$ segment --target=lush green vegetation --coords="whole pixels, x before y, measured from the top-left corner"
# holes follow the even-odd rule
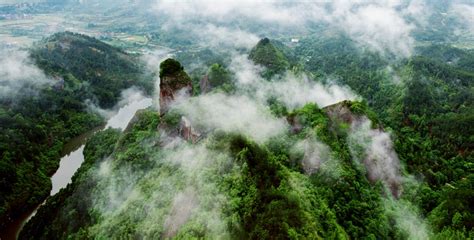
[[[305,39],[294,49],[271,45],[270,41],[262,40],[265,51],[253,49],[250,58],[258,63],[267,67],[268,78],[288,70],[289,64],[267,64],[259,63],[259,55],[272,55],[274,60],[280,63],[283,48],[286,56],[292,56],[292,66],[302,66],[303,70],[294,69],[318,79],[332,79],[349,86],[366,99],[361,102],[342,101],[338,106],[348,109],[353,119],[366,117],[372,121],[372,128],[391,130],[396,152],[406,170],[400,174],[405,176],[400,185],[403,192],[400,198],[391,197],[383,182],[369,180],[366,171],[354,158],[354,147],[350,141],[351,127],[346,121],[330,115],[332,111],[310,103],[299,109],[289,110],[276,99],[268,99],[268,105],[273,114],[300,126],[264,143],[259,143],[237,133],[211,132],[196,144],[182,143],[177,147],[166,146],[168,133],[179,132],[180,112],[171,111],[160,117],[153,111],[143,111],[129,130],[120,137],[108,138],[107,146],[88,147],[88,162],[76,176],[73,184],[46,204],[46,210],[38,214],[22,233],[22,238],[48,238],[54,235],[71,238],[163,238],[172,236],[177,238],[272,239],[405,239],[409,238],[462,239],[473,238],[474,210],[470,203],[474,200],[473,181],[472,127],[473,119],[473,74],[469,64],[471,52],[441,45],[417,49],[417,56],[403,60],[387,60],[378,54],[365,49],[358,48],[355,43],[342,36],[326,39]],[[293,149],[300,143],[327,146],[325,160],[313,171],[308,172],[304,153]],[[233,82],[233,77],[222,64],[210,64],[206,73],[211,86],[224,89]],[[177,229],[170,228],[169,223],[177,210],[174,205],[181,200],[184,195],[195,209]],[[110,194],[128,190],[131,185],[135,192],[117,206],[107,207]],[[178,61],[166,60],[163,66],[168,66],[172,73],[160,72],[162,77],[184,69]],[[108,177],[100,177],[105,161],[110,170]],[[426,219],[426,225],[418,225],[421,229],[412,228],[418,219]],[[191,155],[196,162],[179,163]],[[143,211],[151,207],[151,212]]]
[[[192,83],[192,103],[214,95],[256,101],[258,113],[266,113],[284,123],[283,133],[263,141],[236,132],[200,131],[200,125],[190,121],[190,129],[179,110],[173,109],[160,114],[150,109],[139,111],[124,132],[112,129],[101,131],[89,140],[84,150],[85,161],[69,185],[47,201],[21,232],[20,239],[394,239],[474,239],[474,59],[472,22],[468,22],[473,1],[383,1],[372,5],[366,2],[321,3],[321,11],[302,10],[290,3],[248,4],[259,8],[241,10],[242,4],[194,9],[148,0],[44,0],[37,3],[15,4],[0,4],[0,28],[5,39],[0,48],[11,48],[42,36],[56,26],[88,32],[111,45],[86,36],[69,32],[56,34],[41,41],[30,51],[32,59],[54,83],[41,89],[22,89],[14,99],[0,98],[0,232],[9,219],[33,208],[47,197],[51,188],[49,178],[57,168],[63,147],[70,139],[103,123],[103,119],[83,104],[86,100],[102,108],[114,107],[122,90],[133,85],[151,95],[155,73],[147,73],[135,54],[173,54],[173,59],[164,60],[159,75],[168,79],[164,96]],[[361,101],[345,101],[323,108],[312,102],[294,109],[278,96],[262,99],[267,92],[290,78],[305,86],[324,84],[346,86],[361,97]],[[395,150],[399,169],[398,195],[381,179],[371,178],[364,161],[370,162],[364,144],[379,144],[376,154],[385,157],[382,146]],[[233,71],[245,66],[236,66],[235,54],[248,54],[250,60],[263,69],[261,75],[268,83],[257,77],[258,87],[235,83],[238,77],[255,75],[253,69],[238,76]],[[228,115],[248,118],[252,114],[245,101],[230,106]],[[200,120],[222,117],[228,127],[239,120],[212,113],[199,115]],[[368,119],[367,135],[353,136],[358,123]],[[198,140],[186,141],[178,136],[189,130],[197,130]],[[399,51],[414,46],[411,56],[396,56],[392,43]],[[247,44],[254,36],[268,36],[250,50]],[[393,17],[401,17],[387,29],[379,29]],[[256,125],[271,126],[273,122],[255,121]],[[389,142],[379,142],[382,132]],[[306,19],[311,13],[317,13],[316,19]],[[338,116],[334,110],[349,110]],[[403,38],[393,40],[394,31]],[[211,108],[214,102],[201,102]]]
[[[418,54],[407,60],[395,62],[385,62],[378,54],[358,49],[349,39],[342,38],[313,41],[309,37],[295,51],[310,60],[306,62],[307,69],[317,76],[329,76],[338,78],[340,82],[348,85],[364,97],[380,118],[384,125],[390,127],[397,136],[396,151],[411,173],[423,178],[426,183],[416,203],[422,208],[424,216],[428,216],[435,226],[434,231],[447,235],[468,237],[466,231],[472,230],[472,208],[466,208],[465,199],[472,199],[474,192],[468,187],[472,182],[474,156],[473,151],[472,126],[474,122],[473,89],[474,76],[469,63],[472,59],[472,51],[459,49],[443,45],[434,45],[417,49]],[[464,186],[461,190],[453,186]],[[454,215],[460,218],[454,220]]]
[[[263,74],[264,77],[270,77],[276,74],[280,74],[290,67],[290,65],[286,57],[280,49],[275,47],[271,41],[267,38],[263,38],[265,39],[260,40],[256,46],[251,50],[249,54],[249,58],[255,63],[260,65],[266,68]]]
[[[99,106],[105,108],[110,108],[116,103],[120,96],[122,90],[133,85],[141,87],[144,92],[151,93],[153,87],[151,79],[153,77],[145,71],[144,66],[134,57],[117,48],[111,46],[91,37],[84,35],[68,32],[64,32],[55,34],[45,39],[36,46],[32,51],[32,56],[35,60],[38,66],[51,75],[60,75],[71,74],[77,79],[81,80],[83,85],[88,88],[83,93],[83,98],[89,98],[96,101]]]
[[[179,62],[173,59],[169,58],[170,59],[167,59],[160,64],[160,78],[164,78],[162,77],[173,75],[180,72],[184,70],[184,69]]]
[[[288,70],[309,75],[310,79],[347,85],[363,98],[362,102],[342,102],[355,116],[367,116],[373,127],[391,132],[395,149],[403,165],[403,193],[399,199],[392,198],[381,181],[369,181],[365,170],[354,159],[349,139],[350,125],[343,121],[335,121],[326,111],[311,103],[291,111],[275,99],[268,99],[268,106],[274,115],[302,125],[263,144],[236,133],[209,132],[198,144],[180,143],[179,148],[167,146],[168,134],[178,132],[181,114],[171,111],[161,116],[149,110],[138,113],[137,121],[122,136],[112,129],[99,134],[85,147],[86,161],[69,187],[50,199],[23,231],[21,239],[77,238],[164,238],[172,236],[183,239],[195,238],[244,239],[400,239],[428,237],[435,239],[473,239],[474,216],[473,163],[474,132],[473,51],[456,48],[446,44],[451,37],[441,37],[439,31],[415,32],[417,39],[430,43],[416,49],[414,56],[406,59],[382,55],[362,47],[344,35],[331,34],[305,37],[290,47],[278,41],[263,39],[250,51],[249,58],[255,63],[264,67],[263,77],[269,79]],[[131,85],[134,78],[144,89],[151,89],[146,77],[140,78],[132,77],[144,72],[132,56],[92,39],[66,32],[46,39],[42,46],[32,53],[39,65],[52,75],[64,77],[64,89],[45,89],[43,94],[49,98],[26,98],[22,104],[5,103],[7,107],[0,109],[1,126],[13,126],[2,136],[1,147],[9,152],[0,164],[1,190],[8,193],[22,189],[26,191],[5,196],[3,202],[10,202],[14,199],[37,201],[29,195],[32,188],[36,196],[44,196],[48,174],[56,167],[59,150],[66,139],[100,123],[100,118],[84,112],[83,99],[95,99],[100,106],[112,106],[121,89]],[[185,84],[193,83],[195,96],[200,94],[198,84],[206,75],[210,89],[231,93],[235,90],[234,77],[227,69],[229,56],[206,49],[186,51],[195,39],[186,38],[190,33],[177,31],[172,35],[161,33],[150,34],[150,38],[184,50],[176,54],[179,61],[171,59],[164,61],[160,70],[160,78],[186,74]],[[326,159],[315,172],[308,173],[304,166],[305,154],[294,150],[292,146],[312,139],[327,146]],[[173,207],[185,195],[196,209],[177,229],[171,230],[167,222],[178,210]],[[418,217],[425,220],[428,235],[416,235],[408,226]],[[206,164],[202,166],[193,162],[179,163],[187,153]],[[121,208],[107,202],[111,193]],[[35,155],[35,161],[15,160],[17,155],[25,159]],[[133,198],[125,199],[115,196],[117,192]],[[38,169],[39,175],[32,178],[32,169]],[[188,78],[184,69],[193,68]],[[80,45],[77,49],[70,49],[69,44]],[[64,122],[58,128],[57,118]],[[203,65],[194,68],[195,62]],[[32,123],[38,118],[41,124]],[[105,57],[103,52],[113,52]],[[29,139],[44,139],[35,142]]]
[[[7,219],[35,207],[48,195],[51,188],[49,177],[55,172],[59,165],[59,160],[63,144],[72,138],[103,123],[102,118],[86,111],[84,104],[76,97],[74,92],[67,87],[65,90],[45,89],[37,96],[24,97],[14,102],[3,102],[0,106],[0,127],[1,131],[0,142],[0,151],[2,155],[0,171],[1,180],[0,185],[0,215],[3,223],[7,223]],[[67,78],[65,83],[70,86]]]
[[[160,64],[160,78],[162,79],[169,78],[169,80],[160,82],[160,85],[164,87],[170,87],[173,91],[175,90],[179,90],[178,88],[191,84],[191,80],[190,78],[184,70],[183,66],[177,60],[170,58],[168,58]]]
[[[51,188],[50,177],[58,168],[63,146],[67,142],[74,137],[102,124],[104,119],[86,107],[85,101],[89,99],[104,107],[113,106],[119,99],[121,90],[136,84],[147,89],[151,89],[151,77],[146,75],[142,66],[137,63],[136,59],[120,50],[107,45],[87,36],[67,32],[56,34],[37,44],[31,51],[31,56],[45,73],[56,81],[52,86],[44,86],[35,94],[31,94],[25,90],[18,93],[14,98],[1,98],[0,103],[0,151],[1,155],[0,168],[0,228],[16,217],[34,208],[48,196]]]
[[[100,189],[97,178],[97,171],[101,166],[110,157],[115,157],[120,164],[133,163],[134,167],[151,167],[150,162],[145,158],[147,151],[140,143],[145,139],[153,136],[160,120],[158,113],[150,111],[141,111],[136,114],[135,121],[131,123],[131,128],[125,131],[122,136],[118,130],[109,128],[109,129],[96,133],[87,143],[84,150],[84,162],[74,176],[71,183],[57,194],[50,198],[37,214],[28,224],[21,233],[20,239],[47,239],[56,238],[65,239],[71,237],[77,239],[94,238],[86,229],[86,226],[96,224],[100,219],[100,215],[91,209],[95,204],[91,194],[94,189]],[[42,216],[48,216],[44,219]]]
[[[314,104],[309,104],[288,114],[299,119],[304,126],[301,132],[273,139],[265,144],[258,144],[241,135],[216,132],[197,146],[185,144],[183,149],[168,149],[160,147],[157,138],[164,130],[156,130],[160,122],[158,114],[150,110],[141,112],[129,131],[118,139],[112,130],[100,134],[93,138],[86,148],[87,162],[75,176],[72,184],[48,201],[44,211],[38,213],[22,232],[21,239],[47,239],[52,236],[77,239],[102,237],[107,238],[122,238],[163,237],[169,234],[165,227],[167,216],[174,202],[173,198],[195,187],[199,203],[190,219],[171,235],[184,240],[191,237],[240,239],[291,238],[331,239],[366,238],[403,238],[407,233],[390,224],[394,217],[387,212],[381,194],[381,184],[371,184],[351,159],[343,129],[332,125],[325,111]],[[303,173],[302,155],[292,153],[291,146],[313,133],[331,148],[331,156],[337,160],[338,164],[322,167],[316,174],[308,175]],[[137,197],[126,200],[126,207],[109,208],[108,196],[116,191],[121,195],[129,185],[135,186]],[[205,161],[203,166],[186,157],[182,166],[167,159],[178,152],[178,161],[181,150],[194,152],[192,156],[200,161]],[[359,110],[358,116],[366,114],[364,104],[346,102],[348,107]],[[101,174],[105,161],[111,172],[104,178]],[[148,204],[153,204],[153,211],[146,213],[139,211]],[[219,222],[209,225],[204,217],[217,217]],[[212,160],[200,155],[204,149],[212,156]],[[228,158],[214,153],[227,152]],[[187,169],[186,164],[192,164],[193,168]],[[114,188],[110,189],[107,184],[114,184]],[[45,221],[44,214],[51,220]],[[218,211],[219,215],[211,215]]]
[[[210,67],[205,77],[207,77],[207,92],[212,89],[219,89],[228,92],[232,91],[235,87],[234,88],[234,83],[232,78],[232,74],[223,66],[217,63],[213,63]],[[203,91],[203,89],[200,90]]]
[[[47,200],[45,207],[40,208],[37,214],[47,218],[33,218],[27,228],[24,229],[20,238],[24,235],[28,236],[32,239],[64,239],[68,237],[67,232],[76,232],[85,223],[91,224],[94,219],[89,213],[88,205],[94,204],[90,200],[84,197],[90,189],[96,185],[93,178],[90,178],[89,173],[92,167],[97,167],[107,157],[112,153],[119,138],[120,134],[119,130],[109,128],[96,134],[89,140],[84,149],[84,162],[75,174],[71,182],[67,187]],[[52,228],[48,231],[46,227]]]

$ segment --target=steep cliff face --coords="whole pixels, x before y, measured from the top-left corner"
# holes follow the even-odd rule
[[[199,139],[201,135],[200,133],[193,128],[189,119],[183,116],[181,118],[179,129],[179,134],[184,140],[189,141],[193,143],[196,143]]]
[[[353,113],[350,108],[351,106],[351,102],[349,101],[344,101],[325,107],[324,109],[327,114],[331,120],[332,123],[341,123],[352,124],[358,116]]]
[[[160,112],[162,116],[168,111],[172,102],[181,98],[182,99],[190,97],[193,89],[193,86],[190,77],[188,76],[179,62],[173,59],[166,59],[160,66]],[[160,128],[167,132],[171,137],[179,136],[185,140],[195,143],[198,139],[200,135],[192,126],[191,122],[186,117],[182,116],[179,121],[178,125],[172,124],[160,124]]]
[[[201,79],[199,83],[201,92],[203,94],[208,93],[211,89],[211,87],[209,81],[209,75],[207,74],[205,75],[201,78]]]
[[[166,113],[169,108],[171,102],[181,97],[190,97],[193,89],[192,83],[190,78],[183,68],[179,62],[173,59],[166,59],[160,66],[160,113],[162,114]]]

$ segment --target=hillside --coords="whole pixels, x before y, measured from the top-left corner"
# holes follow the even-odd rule
[[[258,42],[256,46],[252,48],[249,54],[249,57],[253,62],[266,68],[264,76],[270,77],[276,74],[280,74],[289,68],[290,64],[289,64],[288,60],[281,50],[275,47],[273,43],[267,38],[263,38]]]
[[[224,240],[273,239],[461,240],[474,238],[474,0],[328,1],[203,1],[111,0],[33,0],[26,2],[7,0],[0,9],[0,240],[100,239],[220,239]]]
[[[469,125],[471,121],[470,93],[471,73],[464,67],[444,63],[446,54],[431,53],[431,60],[421,56],[398,62],[388,70],[389,61],[378,61],[380,55],[357,47],[345,38],[334,39],[338,44],[305,40],[293,51],[305,69],[289,76],[296,78],[307,73],[313,76],[340,76],[340,81],[355,89],[366,101],[344,101],[320,107],[316,102],[306,101],[299,107],[287,104],[285,97],[293,92],[274,92],[260,100],[259,91],[275,91],[270,86],[298,88],[292,80],[284,77],[268,82],[265,73],[274,66],[288,66],[268,39],[260,41],[251,51],[250,57],[255,64],[268,66],[252,77],[264,76],[255,85],[259,87],[254,90],[238,83],[239,73],[228,71],[233,66],[213,64],[201,80],[201,94],[191,95],[192,83],[180,63],[169,58],[160,65],[160,97],[168,98],[162,112],[146,110],[139,113],[127,131],[119,136],[113,132],[96,135],[87,146],[87,162],[75,176],[73,184],[48,201],[22,231],[21,239],[48,239],[54,236],[80,238],[173,238],[266,239],[270,238],[353,239],[367,238],[380,239],[443,239],[455,236],[462,238],[471,235],[473,209],[468,206],[472,198],[472,154]],[[403,84],[387,77],[387,70],[396,72]],[[310,80],[299,91],[313,87],[321,82]],[[264,55],[275,56],[258,64],[258,59]],[[231,92],[217,86],[223,83],[231,85]],[[456,124],[440,124],[440,120]],[[96,142],[108,142],[105,147]]]
[[[167,154],[175,155],[166,147],[166,141],[146,146],[142,144],[163,134],[162,130],[156,130],[162,120],[152,111],[143,112],[130,131],[118,138],[111,149],[93,144],[108,136],[104,133],[96,136],[87,146],[87,162],[76,175],[73,184],[64,191],[49,200],[22,232],[21,239],[47,239],[54,236],[84,238],[101,236],[107,238],[168,236],[181,238],[196,237],[231,237],[225,234],[246,238],[267,238],[271,235],[283,237],[291,234],[302,237],[323,238],[358,236],[369,233],[378,234],[377,226],[384,222],[384,228],[391,229],[385,219],[377,188],[359,174],[350,159],[341,156],[349,155],[349,149],[338,147],[344,145],[345,140],[338,138],[337,132],[346,132],[337,126],[330,127],[332,122],[324,111],[311,104],[294,112],[293,116],[299,118],[304,127],[299,134],[291,134],[285,137],[286,145],[276,139],[263,145],[240,135],[212,133],[196,144],[182,143],[182,151],[190,151],[196,155],[202,147],[212,154],[227,153],[231,159],[210,159],[197,155],[200,161],[226,161],[227,167],[209,163],[209,170],[198,164],[189,170],[185,167],[192,159],[182,159],[184,166],[169,161]],[[316,134],[323,139],[325,144],[334,147],[328,154],[337,156],[343,176],[323,181],[310,173],[315,171],[330,174],[332,166],[316,165],[306,155],[292,154],[291,149],[285,146],[291,142],[310,141],[306,136]],[[133,184],[141,199],[131,199],[127,208],[106,210],[107,185],[112,183],[118,187],[117,191],[125,191],[126,185]],[[356,180],[364,191],[363,195],[356,189],[351,190],[351,205],[339,201],[337,195],[347,194],[347,184],[351,185]],[[167,227],[166,215],[173,216],[174,211],[188,216],[178,227]],[[169,210],[176,204],[198,204],[194,215],[186,215],[189,207],[178,206],[181,210]],[[133,208],[141,208],[153,203],[154,211],[145,215],[134,212]],[[110,166],[111,175],[94,177],[104,164]],[[345,215],[335,209],[345,208],[348,213],[363,206],[367,206],[357,214]],[[207,224],[211,219],[203,218],[210,214],[218,214],[219,224]],[[122,179],[125,169],[130,169],[137,179]],[[155,219],[149,232],[141,231],[151,219]],[[176,200],[176,193],[195,200]],[[95,214],[83,206],[89,206],[100,214]],[[153,198],[153,192],[159,192],[160,198]],[[134,215],[135,222],[127,221]],[[194,177],[188,171],[197,171]],[[298,183],[297,189],[289,186]],[[391,235],[374,235],[385,238]],[[106,205],[97,205],[97,201],[102,202]],[[274,215],[274,211],[280,211],[279,215]],[[360,224],[351,223],[356,219]],[[273,221],[267,221],[271,215]],[[389,231],[384,234],[396,234]],[[174,191],[167,191],[170,186]],[[74,214],[68,215],[73,210]]]
[[[130,129],[119,137],[109,138],[107,133],[97,135],[87,146],[87,162],[75,176],[73,184],[48,201],[22,231],[21,239],[47,239],[54,236],[80,238],[129,238],[165,237],[188,238],[193,237],[216,238],[284,238],[290,236],[308,238],[360,238],[368,236],[382,238],[414,234],[404,227],[390,225],[390,219],[396,220],[396,214],[411,214],[403,210],[387,211],[387,207],[403,209],[406,203],[400,199],[410,199],[411,193],[402,195],[405,181],[390,139],[364,103],[345,101],[322,109],[312,102],[286,113],[288,125],[279,130],[280,134],[263,142],[246,134],[218,129],[209,131],[202,125],[214,120],[212,114],[199,113],[200,122],[182,112],[187,110],[174,107],[160,115],[151,110],[141,112]],[[166,66],[171,66],[171,74],[182,71],[181,66],[172,60],[167,60],[161,65],[162,79],[169,77]],[[374,154],[370,142],[381,140],[384,145],[382,158]],[[206,101],[222,95],[218,92],[187,98],[191,101]],[[165,84],[187,88],[188,84],[180,85],[178,79],[167,79]],[[115,142],[104,146],[93,144],[104,138]],[[109,206],[110,194],[120,197],[116,205]],[[146,213],[134,209],[144,209],[151,205],[154,211]],[[229,100],[224,98],[217,109],[227,105]],[[389,164],[390,170],[380,169],[383,164]],[[183,129],[183,120],[187,123],[188,130]],[[226,120],[222,119],[221,123],[225,130]],[[360,136],[369,142],[360,142]],[[213,106],[207,111],[217,111]],[[200,137],[194,139],[193,133]]]
[[[120,96],[121,90],[135,85],[143,88],[143,90],[149,93],[152,89],[151,76],[147,76],[143,65],[135,57],[128,54],[122,50],[111,46],[96,39],[88,36],[69,32],[63,32],[54,34],[37,44],[31,53],[32,57],[40,68],[52,75],[56,74],[63,75],[70,74],[75,78],[87,83],[89,87],[84,93],[89,95],[82,97],[89,97],[95,99],[100,107],[109,108],[113,106]]]
[[[473,208],[466,208],[467,201],[474,196],[474,191],[468,189],[472,182],[474,158],[472,140],[473,132],[470,126],[474,123],[472,82],[474,82],[473,73],[467,63],[473,51],[435,44],[417,49],[417,53],[408,59],[393,63],[381,60],[382,56],[363,49],[358,49],[354,43],[347,39],[338,37],[330,40],[313,41],[309,38],[295,50],[301,55],[310,55],[310,60],[306,62],[306,68],[318,76],[339,77],[339,82],[349,86],[366,99],[368,103],[385,126],[390,127],[397,136],[394,148],[410,173],[422,177],[425,185],[417,202],[426,216],[436,224],[436,231],[453,228],[460,231],[472,229],[473,223]],[[464,216],[457,225],[449,221],[454,215]],[[459,204],[451,205],[447,202],[456,202]],[[459,190],[456,186],[462,186]]]
[[[91,100],[97,99],[97,103],[103,106],[112,106],[117,103],[121,91],[133,85],[147,88],[153,83],[133,57],[117,49],[86,36],[70,33],[58,33],[37,44],[31,51],[30,57],[47,77],[52,79],[52,84],[41,85],[36,87],[33,94],[19,94],[13,98],[0,98],[0,150],[2,158],[0,165],[0,229],[18,216],[33,209],[49,195],[51,188],[51,182],[49,178],[58,168],[63,145],[71,139],[103,123],[103,117],[90,110],[86,103],[87,98]]]

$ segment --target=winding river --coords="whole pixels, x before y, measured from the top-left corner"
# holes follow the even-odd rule
[[[101,126],[83,134],[73,139],[66,144],[65,145],[62,152],[63,156],[60,161],[60,165],[55,174],[51,177],[52,185],[50,196],[52,196],[68,185],[71,181],[74,174],[80,167],[84,160],[83,152],[86,141],[97,132],[110,127],[114,128],[125,129],[137,110],[144,109],[152,105],[152,98],[142,98],[140,99],[135,99],[129,102],[118,110],[112,117],[108,119],[106,125]],[[1,240],[16,240],[20,231],[26,223],[36,212],[36,210],[42,205],[41,203],[38,207],[30,212],[24,214],[19,218],[14,221],[7,227],[5,232],[0,237]]]

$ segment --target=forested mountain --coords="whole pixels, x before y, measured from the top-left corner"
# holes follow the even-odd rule
[[[313,54],[307,66],[320,66],[313,69],[316,74],[325,74],[341,76],[340,81],[348,85],[364,97],[376,112],[384,124],[392,129],[397,137],[395,148],[400,158],[406,165],[409,172],[423,178],[426,184],[419,194],[417,202],[430,220],[434,221],[439,229],[449,226],[459,230],[473,228],[473,208],[467,207],[474,196],[472,189],[473,163],[473,134],[471,126],[474,122],[473,106],[474,94],[473,90],[474,74],[467,63],[472,57],[472,51],[459,49],[442,45],[435,45],[428,47],[420,47],[412,58],[391,65],[372,53],[360,53],[350,41],[342,39],[325,41],[311,48],[331,52],[331,54]],[[451,221],[455,215],[462,216],[456,224]],[[303,45],[298,51],[302,54],[308,52]],[[316,58],[319,64],[311,64]],[[328,43],[335,44],[331,47]]]
[[[86,106],[86,100],[108,108],[118,102],[120,91],[133,85],[140,86],[149,90],[152,83],[151,77],[137,61],[134,57],[127,54],[122,51],[87,36],[66,32],[56,34],[39,43],[30,50],[29,58],[43,71],[47,78],[52,79],[50,84],[36,86],[36,94],[21,90],[17,95],[10,98],[0,98],[0,150],[2,158],[0,164],[0,223],[1,228],[12,219],[34,208],[39,204],[49,195],[51,188],[50,176],[55,172],[58,167],[64,144],[73,138],[104,123],[103,117],[92,111]]]
[[[474,239],[474,41],[473,2],[466,0],[435,1],[419,0],[385,1],[222,1],[85,0],[0,3],[0,232],[1,239],[271,239]],[[64,166],[72,172],[56,190],[53,173]],[[81,157],[73,169],[66,166],[70,144],[76,146],[71,155]],[[145,104],[130,108],[127,99]],[[81,135],[77,146],[75,137]]]
[[[341,76],[340,80],[361,94],[367,102],[345,101],[322,108],[311,102],[292,110],[277,98],[271,98],[266,103],[274,116],[283,117],[288,125],[263,142],[259,140],[260,129],[251,135],[234,131],[207,131],[205,126],[215,118],[209,111],[220,111],[210,106],[206,111],[201,105],[216,97],[228,105],[227,99],[220,99],[223,89],[209,90],[190,98],[193,111],[176,105],[160,115],[152,110],[141,112],[126,133],[118,136],[113,131],[96,135],[87,146],[87,162],[76,175],[73,184],[49,200],[22,232],[21,239],[48,239],[55,236],[78,238],[172,238],[185,239],[194,237],[242,239],[291,238],[332,239],[336,238],[411,239],[462,239],[472,235],[472,210],[469,203],[473,200],[472,152],[469,113],[471,73],[466,69],[446,62],[450,59],[432,57],[445,55],[441,46],[430,51],[422,48],[414,58],[394,63],[383,61],[377,53],[359,50],[345,37],[318,42],[305,39],[293,52],[306,66],[303,72],[296,67],[297,74],[311,74],[315,76]],[[264,68],[261,73],[266,80],[288,69],[289,64],[280,64],[284,55],[264,38],[251,51],[249,57],[256,63],[269,54],[275,58],[265,60],[271,75]],[[218,74],[223,79],[231,79],[235,84],[231,94],[248,94],[245,89],[239,89],[238,76],[215,63],[206,75],[208,81]],[[183,71],[179,63],[169,59],[162,63],[161,79],[169,72]],[[457,121],[452,135],[438,135],[447,132],[438,121]],[[428,89],[420,83],[443,89],[448,94]],[[225,110],[233,112],[247,107],[242,99],[242,105]],[[392,79],[386,74],[396,72],[400,79]],[[223,125],[235,120],[219,117]],[[420,226],[419,214],[429,220]],[[93,143],[112,141],[106,147]],[[467,96],[455,101],[448,96]],[[109,203],[111,193],[117,203]],[[200,115],[195,118],[189,114],[195,111]],[[411,229],[411,224],[417,224],[420,229]],[[273,82],[285,81],[279,76]],[[438,65],[433,73],[432,63]],[[131,196],[122,198],[121,193]]]
[[[281,50],[275,47],[268,38],[264,38],[258,42],[256,46],[251,50],[249,54],[249,58],[255,63],[260,65],[266,68],[264,75],[270,77],[276,74],[282,73],[289,68],[290,64]]]
[[[51,36],[43,40],[31,51],[32,56],[40,68],[51,74],[61,74],[63,75],[70,74],[86,83],[89,87],[85,93],[90,95],[83,97],[95,98],[100,107],[109,108],[115,104],[120,96],[120,91],[133,85],[141,86],[150,94],[152,87],[151,76],[146,76],[144,65],[139,63],[136,58],[127,54],[122,50],[111,46],[89,36],[77,34],[69,32],[63,32]]]
[[[320,238],[375,236],[386,237],[402,234],[389,227],[382,205],[379,189],[358,172],[350,158],[350,150],[345,138],[349,132],[347,125],[354,121],[365,121],[366,107],[360,103],[343,102],[339,110],[324,110],[312,103],[288,113],[288,117],[297,121],[300,126],[297,132],[286,131],[282,137],[271,139],[267,144],[259,144],[250,138],[237,134],[211,133],[194,145],[191,141],[177,148],[169,149],[166,136],[171,132],[183,133],[180,121],[169,121],[174,117],[168,112],[161,116],[151,111],[141,112],[128,132],[114,140],[113,132],[96,135],[86,147],[87,164],[82,166],[72,185],[49,200],[47,204],[26,227],[20,238],[48,239],[54,236],[80,238],[99,237],[114,238],[170,237],[186,238],[199,236],[213,238],[225,237],[248,238],[282,238],[286,236]],[[119,189],[113,190],[120,194],[125,184],[131,184],[130,180],[134,182],[146,199],[137,199],[132,202],[133,208],[111,209],[110,215],[97,215],[88,208],[80,207],[85,204],[93,209],[97,208],[94,195],[99,194],[108,183],[101,181],[113,181]],[[304,149],[307,144],[318,144],[313,135],[323,139],[324,143],[334,148],[322,153],[337,158],[339,166],[325,166],[305,153],[289,148],[294,143],[300,143]],[[173,156],[175,151],[192,151],[202,162],[188,163],[182,162],[183,166],[191,163],[195,169],[188,169],[168,158]],[[172,230],[168,230],[166,216],[173,218],[173,212],[167,212],[170,204],[175,205],[177,218],[187,218],[186,222],[177,219],[180,228],[170,225]],[[133,209],[143,209],[143,204],[154,204],[152,215],[157,220],[148,224],[149,216],[138,214]],[[346,194],[353,182],[358,182],[360,189],[351,189],[351,205],[347,206],[336,196]],[[112,179],[93,177],[107,163]],[[153,192],[167,188],[161,181],[171,184],[172,192],[162,192],[159,198],[153,198]],[[328,179],[305,175],[320,170],[329,175],[337,174]],[[137,179],[122,179],[125,169],[139,175]],[[220,218],[214,224],[208,225],[203,217],[211,215]],[[191,199],[173,200],[173,192],[180,192]],[[348,212],[358,209],[359,214],[342,214],[333,210],[343,208]],[[187,204],[200,205],[195,214],[189,212]],[[93,142],[106,142],[110,140],[115,142],[99,147]],[[151,231],[143,233],[140,229],[152,223]],[[204,148],[208,155],[200,156],[199,148]],[[205,171],[204,176],[192,174],[196,171]],[[379,230],[381,222],[385,224],[386,231]],[[222,208],[223,212],[215,212],[215,207]],[[132,215],[136,217],[134,222],[128,222]],[[83,203],[84,197],[92,202]],[[219,153],[227,153],[219,158]]]

